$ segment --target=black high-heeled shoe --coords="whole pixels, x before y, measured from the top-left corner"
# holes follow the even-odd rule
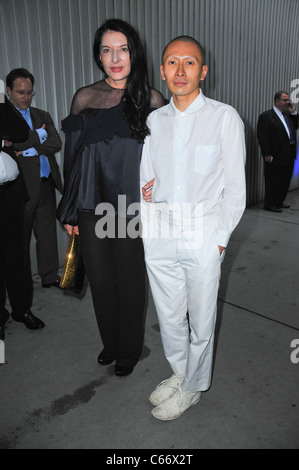
[[[115,366],[115,375],[118,376],[125,376],[129,375],[133,372],[134,368],[135,367],[128,367],[117,364]]]
[[[104,350],[103,350],[98,357],[98,363],[101,365],[108,365],[113,363],[114,361],[114,359],[109,358],[105,352]]]

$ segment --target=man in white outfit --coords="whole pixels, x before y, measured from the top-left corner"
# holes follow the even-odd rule
[[[181,36],[171,41],[164,50],[161,74],[172,94],[171,103],[149,114],[148,124],[151,133],[145,141],[141,164],[142,210],[142,231],[148,275],[159,322],[164,351],[173,372],[172,376],[158,385],[149,398],[155,408],[151,411],[154,417],[161,420],[175,420],[190,407],[198,402],[202,392],[207,390],[211,383],[214,337],[221,266],[227,244],[234,229],[239,222],[245,209],[246,202],[244,125],[236,110],[230,106],[205,97],[200,89],[200,81],[205,79],[207,72],[203,48],[194,38]]]

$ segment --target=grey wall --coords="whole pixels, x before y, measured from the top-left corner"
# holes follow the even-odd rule
[[[92,59],[92,44],[95,31],[106,18],[115,17],[127,20],[137,28],[146,45],[148,55],[151,83],[168,98],[168,93],[159,75],[160,57],[165,44],[174,37],[181,34],[188,34],[198,39],[206,49],[209,72],[202,88],[207,96],[230,104],[237,109],[245,124],[247,149],[247,204],[251,205],[263,198],[263,167],[256,139],[256,124],[259,113],[273,106],[273,93],[279,89],[286,89],[299,101],[299,84],[292,87],[292,82],[299,79],[298,33],[299,29],[299,0],[0,0],[0,79],[4,80],[8,72],[13,68],[22,66],[32,71],[36,79],[36,96],[32,105],[49,110],[59,130],[61,120],[68,114],[72,97],[76,89],[100,79],[101,75]],[[60,253],[63,260],[66,238],[58,226]],[[290,189],[299,187],[299,169],[297,164]],[[63,156],[61,152],[57,157],[61,164]]]

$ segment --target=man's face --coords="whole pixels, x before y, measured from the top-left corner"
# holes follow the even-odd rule
[[[191,42],[183,42],[179,40],[173,42],[166,48],[163,59],[163,65],[160,67],[162,79],[166,80],[166,84],[168,88],[174,96],[186,96],[190,97],[190,101],[196,98],[199,93],[199,89],[200,81],[205,79],[208,69],[206,65],[202,65],[202,58],[197,45]]]
[[[275,105],[282,113],[286,113],[289,112],[289,108],[290,108],[289,104],[290,102],[289,95],[284,93],[283,93],[280,98],[281,99],[276,100]]]
[[[7,92],[9,96],[12,103],[18,108],[22,110],[26,109],[31,105],[33,89],[31,80],[28,78],[18,78],[14,80],[12,89],[7,86]]]

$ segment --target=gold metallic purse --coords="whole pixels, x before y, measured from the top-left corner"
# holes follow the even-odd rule
[[[82,257],[81,253],[80,240],[79,236],[73,231],[69,241],[64,263],[63,272],[61,277],[60,286],[63,289],[68,289],[73,290],[76,294],[80,293],[83,287],[84,283],[85,275],[85,271]]]

